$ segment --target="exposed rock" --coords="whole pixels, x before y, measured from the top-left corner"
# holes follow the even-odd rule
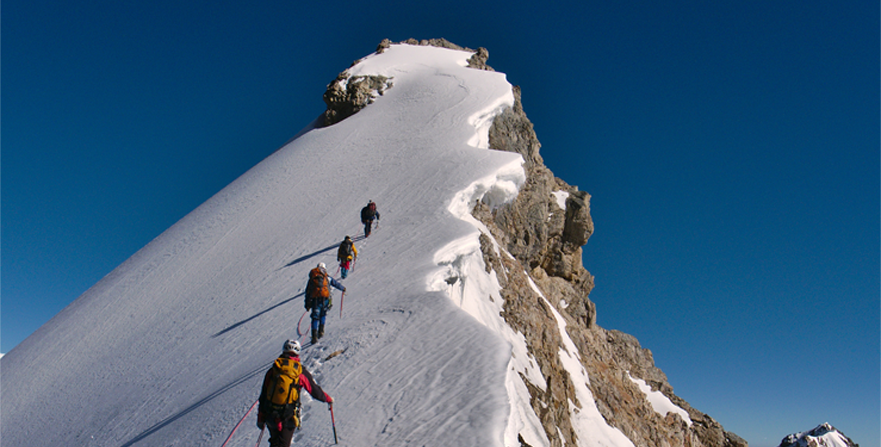
[[[488,50],[486,48],[480,47],[472,56],[468,61],[468,67],[478,69],[490,71],[494,71],[491,67],[486,64],[489,56]]]
[[[490,146],[494,149],[518,153],[522,155],[525,161],[525,167],[528,171],[538,166],[543,166],[543,160],[539,154],[540,145],[533,128],[533,124],[528,119],[522,109],[520,86],[514,86],[513,91],[515,99],[514,107],[506,110],[495,118],[492,126],[489,132]]]
[[[381,41],[376,50],[377,55],[378,54],[382,54],[385,50],[389,48],[392,43],[390,40],[386,38]]]
[[[372,103],[377,96],[381,95],[389,88],[393,86],[391,79],[381,75],[361,76],[350,76],[347,72],[343,72],[329,85],[323,96],[327,109],[324,114],[324,126],[329,126],[345,119]]]
[[[590,377],[589,386],[600,412],[611,426],[618,428],[637,446],[744,447],[748,444],[732,433],[726,432],[718,422],[693,408],[674,393],[664,373],[655,367],[651,351],[641,347],[634,336],[596,326],[596,305],[587,297],[594,286],[594,277],[581,265],[582,247],[593,233],[588,194],[554,176],[544,164],[539,152],[540,144],[522,106],[520,88],[514,87],[515,105],[496,118],[489,133],[490,148],[518,153],[523,156],[527,179],[514,202],[493,210],[479,202],[472,214],[487,226],[491,235],[481,235],[481,246],[487,271],[494,270],[502,287],[501,294],[505,301],[502,316],[511,327],[524,335],[530,354],[535,358],[548,385],[545,392],[524,381],[531,394],[532,408],[539,417],[553,446],[578,444],[570,422],[569,401],[581,406],[589,403],[577,402],[569,374],[562,367],[557,353],[562,342],[551,309],[529,284],[530,279],[567,322],[567,333],[579,349],[583,364]],[[630,377],[641,379],[686,411],[692,423],[691,427],[677,414],[659,415]],[[558,205],[555,193],[566,192],[565,210]],[[498,256],[492,248],[492,238],[503,249]]]

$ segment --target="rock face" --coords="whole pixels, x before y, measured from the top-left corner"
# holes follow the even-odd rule
[[[472,214],[487,226],[495,240],[507,250],[500,260],[488,247],[483,250],[485,263],[496,271],[503,289],[505,304],[503,316],[511,327],[523,334],[549,385],[546,393],[531,388],[534,409],[541,419],[552,445],[570,445],[577,442],[569,424],[568,400],[576,401],[569,375],[563,371],[556,353],[561,341],[549,309],[528,284],[527,274],[566,320],[567,332],[582,353],[582,362],[590,377],[590,387],[598,408],[608,424],[619,429],[637,446],[739,447],[748,445],[745,441],[724,429],[711,417],[692,408],[687,402],[675,395],[664,373],[655,367],[651,351],[642,348],[634,337],[617,331],[604,329],[596,325],[596,308],[588,296],[594,285],[594,278],[581,264],[582,247],[593,232],[588,194],[554,176],[544,164],[539,152],[540,144],[522,107],[520,90],[515,88],[515,106],[497,117],[489,134],[490,148],[520,153],[524,157],[527,180],[514,202],[495,210],[478,203]],[[661,415],[654,410],[631,377],[643,380],[689,414],[691,425],[672,413]],[[564,208],[559,205],[560,197],[565,197]]]
[[[654,366],[652,352],[641,347],[634,337],[617,331],[604,329],[596,325],[596,305],[587,297],[594,286],[594,278],[582,265],[582,247],[594,231],[590,210],[590,195],[556,177],[544,164],[539,152],[540,144],[522,106],[520,88],[514,87],[515,105],[495,118],[489,133],[489,146],[493,149],[515,152],[523,156],[527,179],[514,202],[495,209],[478,202],[471,213],[488,228],[489,234],[480,235],[481,250],[487,273],[495,270],[505,302],[502,317],[515,331],[524,334],[530,355],[536,360],[548,386],[542,390],[523,380],[530,392],[530,405],[539,419],[552,446],[578,445],[579,441],[571,424],[570,401],[580,407],[570,375],[564,368],[558,354],[563,342],[549,302],[566,321],[566,330],[581,354],[581,361],[589,376],[589,387],[600,412],[609,425],[617,428],[638,447],[747,447],[745,440],[725,430],[714,419],[694,409],[674,393],[664,373]],[[325,125],[333,124],[358,111],[392,85],[391,80],[380,77],[351,79],[345,72],[327,87]],[[674,413],[658,414],[634,380],[643,381],[687,413],[689,421]],[[493,70],[485,64],[489,53],[484,49],[470,50],[440,39],[418,41],[411,39],[404,44],[437,46],[473,52],[468,65],[476,69]],[[385,39],[376,50],[381,53],[392,43]],[[547,300],[537,294],[530,284],[536,285]],[[494,241],[502,250],[494,250]]]

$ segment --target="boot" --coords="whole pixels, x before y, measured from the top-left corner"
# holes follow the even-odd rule
[[[323,325],[319,325],[318,333],[317,335],[319,339],[323,337],[324,333],[324,325],[322,324]]]
[[[318,335],[316,331],[313,328],[311,335],[311,342],[313,345],[317,343],[318,339]]]

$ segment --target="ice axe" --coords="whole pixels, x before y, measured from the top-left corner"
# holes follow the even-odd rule
[[[340,318],[342,318],[343,308],[343,302],[345,294],[345,291],[343,291],[341,295],[340,302]]]
[[[332,403],[331,402],[330,409],[331,417],[334,436],[335,444],[338,444],[337,434],[335,426],[335,422]]]

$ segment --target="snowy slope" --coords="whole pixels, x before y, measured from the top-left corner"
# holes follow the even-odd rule
[[[394,45],[384,53],[370,56],[349,70],[352,74],[381,74],[392,77],[394,86],[363,111],[331,127],[306,131],[210,199],[120,266],[1,360],[0,436],[4,445],[165,446],[219,446],[257,397],[262,375],[287,337],[296,337],[307,271],[322,261],[334,267],[336,247],[345,235],[362,236],[358,213],[370,198],[377,202],[382,216],[379,229],[367,240],[355,239],[360,257],[348,280],[342,318],[338,294],[330,314],[326,338],[303,352],[304,363],[335,401],[335,416],[341,445],[513,445],[519,431],[539,446],[547,442],[513,369],[540,383],[540,374],[528,370],[524,349],[511,329],[502,329],[483,303],[491,277],[467,279],[461,264],[472,260],[479,229],[463,210],[480,197],[497,204],[511,199],[524,179],[520,155],[486,149],[486,132],[493,116],[514,101],[504,74],[464,68],[470,53],[440,48]],[[304,428],[295,437],[295,445],[326,445],[333,442],[330,417],[323,403],[304,404]],[[228,446],[254,445],[258,433],[251,413]],[[458,299],[444,280],[455,273],[463,275]],[[614,432],[590,445],[625,445]]]

